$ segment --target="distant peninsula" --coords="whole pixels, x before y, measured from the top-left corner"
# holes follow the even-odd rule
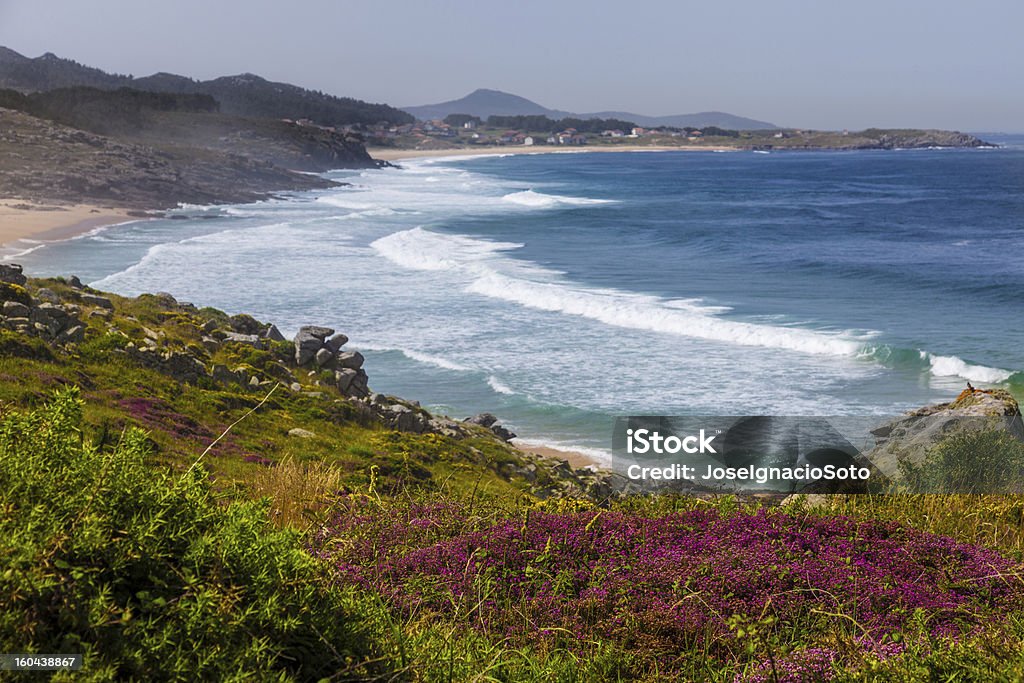
[[[625,112],[575,114],[549,109],[524,98],[494,90],[478,90],[461,100],[404,109],[335,96],[246,74],[201,81],[164,72],[141,78],[109,73],[48,53],[34,59],[0,46],[0,202],[11,211],[47,209],[113,212],[113,216],[143,215],[184,204],[236,203],[260,200],[279,192],[326,188],[338,184],[319,174],[332,169],[374,168],[391,159],[424,154],[580,150],[622,151],[655,149],[788,150],[841,150],[987,146],[983,140],[960,132],[925,130],[812,131],[778,128],[774,124],[717,112],[654,118]]]

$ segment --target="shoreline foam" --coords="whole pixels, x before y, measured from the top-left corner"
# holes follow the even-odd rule
[[[537,443],[530,440],[516,439],[509,443],[520,451],[549,459],[566,461],[575,469],[579,469],[589,467],[601,469],[609,469],[610,463],[603,462],[597,457],[575,450],[558,448]]]
[[[86,234],[97,229],[135,220],[129,215],[127,210],[90,204],[54,205],[3,197],[0,201],[0,259],[13,258],[43,243],[62,241]]]
[[[643,145],[618,145],[584,146],[568,148],[546,145],[518,146],[505,146],[470,148],[459,147],[455,148],[425,149],[399,149],[383,147],[366,147],[373,159],[384,161],[398,161],[407,159],[456,157],[467,156],[490,156],[542,154],[563,154],[619,152],[699,152],[742,151],[739,147],[717,146],[687,147]]]

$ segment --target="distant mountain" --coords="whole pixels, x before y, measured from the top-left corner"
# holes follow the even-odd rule
[[[0,87],[26,92],[51,90],[64,87],[83,86],[108,89],[129,85],[131,78],[127,76],[107,73],[99,69],[88,67],[72,60],[60,58],[49,52],[37,58],[28,58],[5,47],[0,47]]]
[[[412,122],[412,117],[405,112],[383,104],[372,104],[351,98],[337,97],[285,83],[272,82],[253,74],[229,76],[207,81],[198,81],[174,74],[160,73],[141,78],[109,73],[49,53],[37,58],[28,58],[8,48],[0,47],[0,87],[26,92],[34,92],[82,86],[104,89],[130,88],[144,91],[210,95],[218,101],[222,112],[227,114],[265,118],[309,119],[323,125],[372,124],[382,121],[399,124]]]
[[[655,117],[627,112],[611,111],[580,114],[550,109],[528,99],[512,94],[490,89],[479,89],[462,98],[431,105],[403,107],[403,110],[422,120],[441,119],[450,114],[468,114],[485,119],[489,116],[543,115],[553,119],[572,117],[582,118],[621,119],[647,127],[667,126],[682,127],[691,126],[698,127],[714,126],[735,130],[758,130],[779,128],[774,124],[720,112],[706,112]]]
[[[570,113],[549,109],[523,97],[492,89],[478,89],[463,98],[431,105],[403,107],[402,109],[421,120],[441,119],[450,114],[456,113],[477,116],[484,119],[492,115],[512,116],[527,115],[542,115],[556,120],[571,115]]]

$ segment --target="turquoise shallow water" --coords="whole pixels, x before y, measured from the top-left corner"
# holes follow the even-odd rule
[[[630,153],[508,156],[412,162],[399,169],[329,174],[353,186],[248,205],[180,208],[191,220],[151,221],[120,226],[54,245],[27,244],[16,258],[33,275],[76,273],[96,286],[125,294],[169,290],[181,299],[275,321],[286,332],[308,322],[326,323],[346,332],[365,354],[372,388],[416,399],[457,416],[489,409],[531,441],[607,451],[614,416],[626,414],[692,414],[883,415],[955,395],[967,382],[1016,386],[1024,381],[1024,303],[1024,147],[1007,137],[1001,149],[826,153]]]

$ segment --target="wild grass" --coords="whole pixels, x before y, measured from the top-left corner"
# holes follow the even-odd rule
[[[0,652],[85,654],[84,680],[309,680],[344,672],[366,675],[376,670],[365,607],[351,590],[328,582],[317,562],[301,549],[296,531],[272,529],[265,504],[218,501],[201,466],[180,475],[162,475],[145,464],[146,438],[139,430],[126,430],[115,447],[101,450],[82,434],[82,404],[75,389],[60,391],[46,407],[26,413],[7,413],[0,424],[0,552],[5,561],[0,576]]]
[[[276,526],[305,530],[324,518],[331,503],[343,490],[344,473],[336,466],[320,461],[302,462],[290,457],[282,462],[262,468],[249,479],[248,486],[250,495],[258,498],[265,497],[269,500],[268,514]]]
[[[0,651],[86,652],[86,668],[74,680],[257,680],[604,681],[1021,680],[1024,662],[1024,616],[1018,583],[1024,554],[1024,495],[946,495],[832,496],[816,507],[799,501],[777,509],[731,497],[639,496],[604,503],[563,499],[535,500],[524,485],[494,472],[514,454],[493,440],[396,433],[371,421],[350,402],[281,390],[226,434],[190,473],[188,468],[228,426],[251,412],[266,394],[240,386],[181,384],[117,352],[147,328],[161,332],[170,349],[186,349],[200,340],[199,317],[184,313],[167,314],[157,296],[117,301],[113,332],[92,318],[89,340],[70,358],[18,334],[0,334]],[[226,344],[207,360],[270,375],[283,348],[257,352]],[[987,448],[967,442],[945,454],[955,471],[967,451]],[[294,426],[314,432],[312,439],[288,436]]]

